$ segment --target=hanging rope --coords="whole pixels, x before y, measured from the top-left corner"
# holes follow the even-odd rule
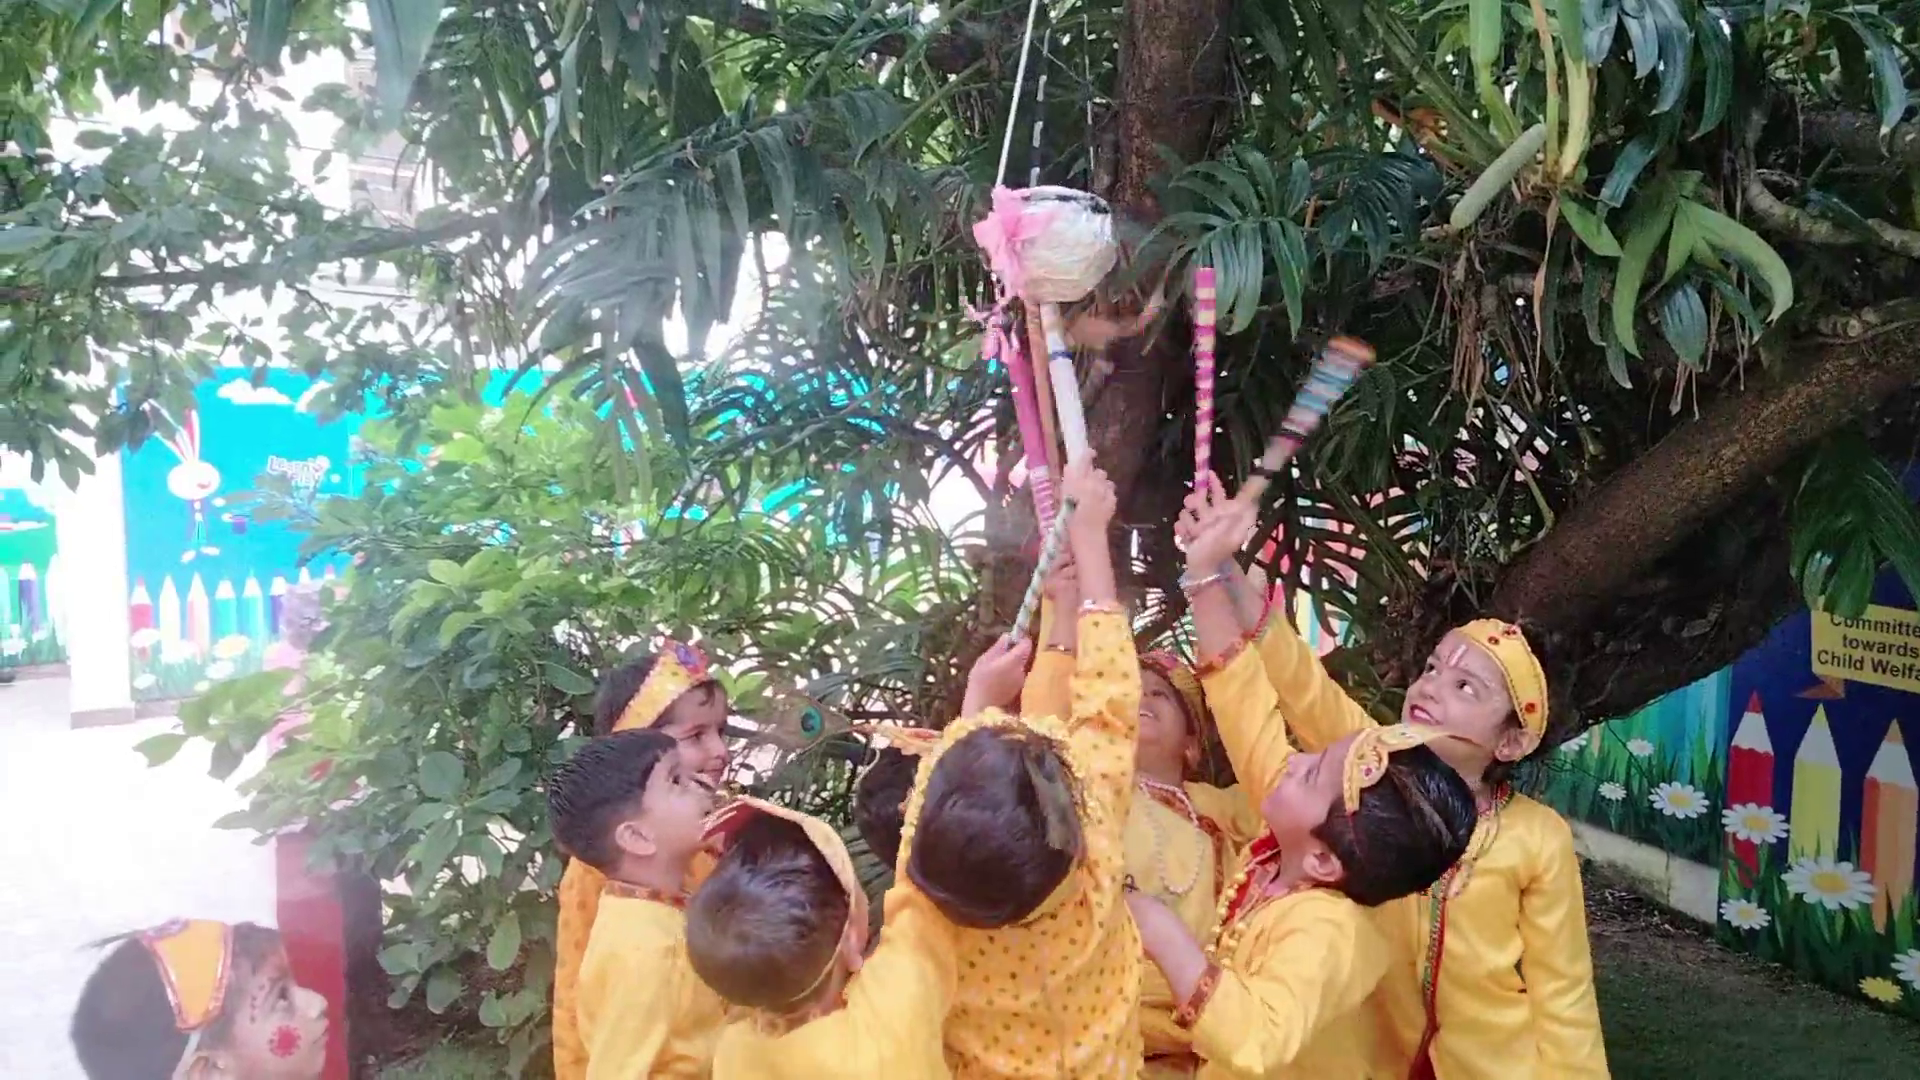
[[[1009,161],[1018,106],[1025,80],[1040,0],[1030,0],[1016,73],[1016,77],[1007,120],[1004,126],[1003,141],[995,181],[995,187],[1003,186]]]

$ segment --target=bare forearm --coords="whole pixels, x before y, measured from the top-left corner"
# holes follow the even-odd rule
[[[1175,1001],[1182,1002],[1189,1000],[1199,986],[1209,966],[1205,952],[1185,926],[1170,911],[1157,916],[1137,920],[1142,943],[1149,957],[1167,979]]]
[[[1077,521],[1069,526],[1069,537],[1077,567],[1082,604],[1110,606],[1117,602],[1117,588],[1104,524],[1096,526],[1082,526]]]

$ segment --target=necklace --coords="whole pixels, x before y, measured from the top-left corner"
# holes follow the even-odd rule
[[[1221,900],[1216,910],[1212,938],[1205,950],[1210,963],[1220,964],[1221,957],[1230,956],[1244,930],[1246,920],[1242,917],[1258,906],[1259,898],[1278,872],[1279,848],[1271,833],[1259,837],[1249,848],[1247,860],[1221,894]]]
[[[1164,892],[1170,896],[1185,897],[1198,885],[1204,861],[1196,857],[1186,883],[1177,886],[1167,878],[1167,838],[1162,824],[1152,812],[1144,813],[1152,836],[1154,867]],[[1140,776],[1137,783],[1154,802],[1180,813],[1203,834],[1213,839],[1184,789]]]

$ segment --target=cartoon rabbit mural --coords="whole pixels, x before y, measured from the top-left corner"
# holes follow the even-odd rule
[[[167,476],[167,488],[172,495],[190,504],[192,521],[188,545],[180,560],[184,565],[201,555],[217,556],[221,550],[211,543],[207,530],[205,506],[222,484],[219,471],[201,457],[201,435],[200,418],[197,410],[188,408],[172,436],[160,440],[179,460]]]

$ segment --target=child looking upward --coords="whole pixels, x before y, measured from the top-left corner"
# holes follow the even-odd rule
[[[809,1080],[825,1076],[882,1080],[937,1080],[948,1076],[940,1038],[954,984],[953,930],[922,896],[898,887],[888,894],[885,931],[871,956],[864,956],[869,924],[866,901],[844,842],[826,822],[757,800],[741,799],[720,815],[712,830],[724,838],[726,850],[688,908],[688,949],[695,970],[730,1003],[749,1012],[725,1026],[715,1050],[714,1080]]]
[[[1548,752],[1578,726],[1572,710],[1555,701],[1535,641],[1517,625],[1484,617],[1453,629],[1439,642],[1401,704],[1400,724],[1442,733],[1432,748],[1474,791],[1481,818],[1467,857],[1433,888],[1377,913],[1394,957],[1373,1001],[1382,1022],[1379,1075],[1447,1080],[1605,1080],[1608,1069],[1593,980],[1582,886],[1570,828],[1552,808],[1514,792],[1510,781],[1517,764]],[[1377,725],[1373,718],[1329,677],[1316,655],[1284,619],[1270,619],[1254,640],[1279,707],[1299,746],[1318,750]],[[1238,514],[1243,538],[1255,511],[1238,500],[1194,499],[1198,512]]]
[[[1068,466],[1062,494],[1077,506],[1068,529],[1083,599],[1078,616],[1078,648],[1068,716],[1009,715],[998,708],[1018,695],[1030,648],[1024,643],[999,642],[976,665],[962,713],[923,762],[906,810],[900,862],[905,882],[962,932],[957,936],[958,982],[945,1033],[946,1060],[957,1078],[1099,1078],[1137,1076],[1142,1056],[1135,1013],[1139,996],[1139,946],[1121,899],[1123,828],[1133,789],[1133,746],[1139,711],[1139,669],[1127,620],[1117,602],[1107,534],[1116,499],[1110,482],[1085,457]]]
[[[1192,609],[1203,655],[1227,662],[1205,675],[1207,695],[1236,773],[1251,790],[1263,793],[1260,812],[1270,832],[1248,848],[1234,879],[1224,888],[1215,931],[1205,947],[1174,912],[1143,893],[1129,897],[1145,946],[1180,1004],[1175,1019],[1191,1029],[1203,1076],[1363,1079],[1370,1075],[1373,1039],[1369,1013],[1362,1007],[1388,967],[1388,950],[1367,909],[1431,887],[1465,851],[1477,816],[1470,789],[1426,744],[1440,737],[1438,732],[1376,729],[1348,737],[1319,753],[1295,753],[1273,708],[1275,696],[1256,653],[1233,650],[1242,628],[1226,592],[1197,588]],[[1230,514],[1205,515],[1186,544],[1190,566],[1211,572],[1239,546],[1246,526]]]
[[[713,791],[686,768],[673,738],[659,730],[621,731],[587,741],[550,781],[548,796],[552,830],[558,844],[605,878],[604,892],[579,971],[576,1003],[587,1078],[705,1077],[722,1015],[722,1003],[695,975],[687,959],[684,938],[685,880],[694,855],[702,849],[705,820],[713,805]]]
[[[323,997],[292,982],[285,948],[278,932],[252,924],[182,920],[119,938],[86,982],[72,1020],[71,1038],[82,1067],[90,1080],[210,1080],[215,1077],[244,1077],[248,1080],[318,1080],[324,1067],[328,1021]]]
[[[654,655],[618,666],[604,676],[595,702],[595,736],[647,728],[666,734],[677,744],[682,768],[715,791],[724,780],[729,759],[723,731],[728,714],[727,694],[711,676],[705,657],[694,647],[669,640]],[[556,1080],[583,1080],[587,1063],[575,1002],[577,979],[604,885],[602,875],[572,852],[573,857],[560,881],[553,1000],[553,1041]]]

